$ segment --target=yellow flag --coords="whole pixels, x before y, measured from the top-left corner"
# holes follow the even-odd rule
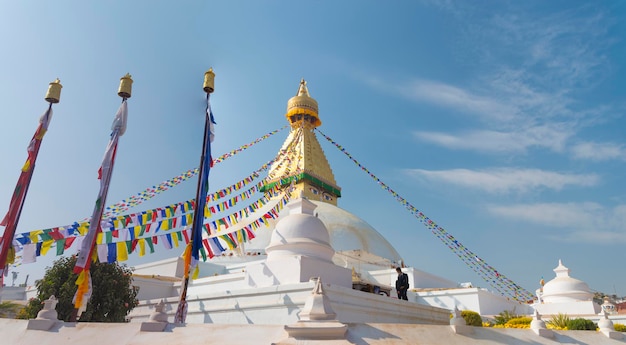
[[[41,256],[46,255],[46,253],[50,250],[51,246],[54,241],[55,240],[47,240],[49,241],[44,241],[42,245],[41,252]]]
[[[194,278],[194,280],[198,278],[199,274],[199,266],[200,265],[196,264],[192,277],[193,280]]]
[[[142,257],[145,255],[145,239],[141,238],[142,239],[138,239],[139,252],[139,256]]]
[[[128,256],[126,243],[124,242],[118,242],[117,245],[117,258],[119,262],[128,260]]]
[[[39,242],[38,235],[43,233],[43,231],[41,230],[30,231],[29,237],[32,243],[37,243]]]
[[[90,274],[89,270],[82,270],[79,274],[75,283],[78,287],[75,296],[75,300],[74,305],[76,309],[80,309],[83,305],[84,299],[86,296],[88,299],[89,290],[89,286]]]
[[[25,172],[29,170],[30,168],[31,162],[30,164],[30,159],[27,159],[22,169],[22,172]]]
[[[178,240],[178,236],[177,238],[176,233],[173,233],[175,234],[171,234],[173,235],[171,236],[174,247],[176,247],[176,249],[179,245]]]

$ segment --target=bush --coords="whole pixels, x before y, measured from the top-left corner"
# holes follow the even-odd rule
[[[614,324],[614,327],[615,331],[622,332],[626,332],[626,325],[620,324]]]
[[[509,320],[520,317],[519,315],[515,314],[515,312],[513,311],[506,310],[502,312],[501,312],[496,316],[494,318],[495,324],[498,325],[502,325],[506,324]]]
[[[587,319],[581,318],[575,318],[577,319],[573,319],[568,322],[567,327],[570,330],[595,330],[597,329],[597,325],[592,321]]]
[[[476,312],[468,310],[462,310],[461,314],[465,321],[467,325],[471,326],[482,327],[483,324],[481,316]]]
[[[524,328],[522,329],[530,328],[530,323],[532,322],[532,318],[530,317],[519,317],[511,319],[505,323],[504,328]]]
[[[563,330],[568,329],[568,324],[570,320],[571,320],[567,314],[562,314],[560,313],[552,317],[552,319],[546,322],[547,326],[549,326],[548,328],[554,329],[558,329]]]

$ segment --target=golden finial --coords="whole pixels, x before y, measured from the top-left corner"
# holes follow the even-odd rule
[[[311,97],[308,90],[307,83],[303,77],[300,82],[296,96],[290,98],[287,104],[287,111],[286,116],[292,126],[300,126],[303,119],[308,124],[312,125],[312,129],[321,125],[321,121],[318,114],[318,104],[316,100]],[[298,115],[304,115],[302,116],[296,116]]]
[[[213,71],[212,66],[206,73],[205,71],[204,77],[203,90],[207,93],[212,93],[214,90],[214,82],[215,74]]]
[[[307,83],[304,78],[302,78],[300,84],[298,91],[297,96],[305,96],[310,97],[307,86]]]
[[[58,77],[56,80],[50,83],[49,82],[49,87],[45,97],[45,100],[50,103],[59,103],[62,86]]]
[[[126,98],[130,98],[132,93],[132,87],[133,79],[132,79],[130,74],[128,72],[124,77],[120,78],[120,83],[118,91],[118,96],[119,96],[126,99]]]

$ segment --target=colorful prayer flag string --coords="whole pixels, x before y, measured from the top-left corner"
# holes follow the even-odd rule
[[[157,185],[149,187],[142,191],[126,199],[124,199],[106,208],[105,217],[109,217],[117,215],[150,199],[162,192],[174,187],[198,174],[198,167],[184,172],[177,176],[167,180]],[[243,145],[236,149],[225,153],[213,160],[213,164],[217,164],[243,151],[268,138],[288,127],[288,125],[270,132],[262,136],[247,144]]]

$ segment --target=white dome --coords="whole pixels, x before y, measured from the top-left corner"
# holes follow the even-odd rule
[[[330,234],[331,244],[336,252],[356,250],[360,249],[366,252],[388,259],[393,262],[398,263],[402,260],[401,256],[389,242],[375,229],[365,221],[357,216],[345,210],[331,204],[313,201],[318,207],[316,211],[320,220],[324,223]]]
[[[323,223],[329,234],[331,247],[337,252],[345,251],[362,250],[397,263],[401,261],[401,257],[392,245],[368,223],[353,214],[334,205],[319,201],[308,200],[317,206],[313,212],[317,217]],[[266,247],[270,244],[272,233],[278,221],[287,215],[288,210],[282,210],[278,219],[269,219],[270,227],[262,227],[255,231],[255,238],[245,244],[246,251],[255,251],[264,252]]]
[[[556,277],[543,286],[543,293],[542,297],[545,303],[557,303],[583,301],[588,301],[592,299],[593,295],[588,285],[582,281],[569,276],[569,268],[565,267],[559,259],[559,265],[554,270]]]
[[[288,203],[289,214],[280,217],[271,236],[271,240],[266,250],[268,257],[268,261],[274,260],[284,256],[290,257],[296,255],[300,255],[319,259],[330,263],[335,252],[330,244],[330,237],[327,229],[322,221],[313,215],[316,205],[306,199],[297,199]]]

